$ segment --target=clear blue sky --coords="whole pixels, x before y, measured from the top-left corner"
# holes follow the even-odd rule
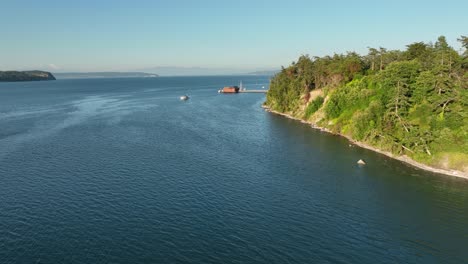
[[[318,1],[272,0],[268,1],[242,0],[231,1],[211,0],[185,1],[180,0],[164,1],[120,1],[88,0],[72,1],[58,0],[24,1],[20,0],[6,1],[0,3],[0,70],[13,69],[40,69],[56,71],[83,71],[140,70],[158,66],[195,67],[245,70],[278,68],[288,64],[302,54],[323,55],[349,51],[366,52],[368,46],[376,47],[381,46],[391,49],[401,49],[407,44],[418,41],[435,41],[439,35],[445,35],[452,46],[459,48],[456,38],[462,35],[468,35],[468,1],[423,1],[397,0],[387,1],[365,0],[343,1],[334,0]]]

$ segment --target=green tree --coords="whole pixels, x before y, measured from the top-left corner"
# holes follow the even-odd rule
[[[457,39],[462,45],[462,46],[465,50],[463,54],[465,55],[463,56],[468,56],[468,37],[462,35],[461,37]]]
[[[387,51],[388,50],[382,47],[379,48],[380,62],[380,68],[379,68],[381,72],[384,68],[384,57]]]
[[[416,87],[417,91],[417,96],[424,96],[431,103],[433,107],[433,111],[437,113],[440,119],[444,120],[444,114],[448,111],[450,111],[450,105],[458,100],[458,95],[454,80],[450,77],[449,68],[447,65],[437,65],[433,70],[424,72],[417,78]]]
[[[427,47],[428,49],[427,44],[426,44],[423,42],[415,42],[415,43],[408,45],[407,44],[407,49],[405,53],[407,59],[410,60],[416,59],[420,59],[425,56],[426,56],[428,52]]]
[[[368,57],[370,58],[371,66],[371,71],[375,71],[376,60],[379,53],[379,51],[378,50],[374,48],[368,47],[369,52],[368,53]]]

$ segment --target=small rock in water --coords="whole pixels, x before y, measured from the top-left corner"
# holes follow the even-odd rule
[[[363,160],[361,159],[359,160],[358,160],[357,164],[361,165],[365,165],[367,163]]]

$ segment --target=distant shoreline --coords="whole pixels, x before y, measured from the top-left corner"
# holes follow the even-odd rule
[[[160,76],[157,74],[141,72],[64,72],[62,73],[54,73],[57,79],[93,79],[114,78],[156,78]]]
[[[0,71],[0,82],[20,82],[41,81],[49,81],[56,80],[56,78],[49,72],[34,70],[30,71]]]
[[[315,123],[297,118],[285,113],[282,113],[271,109],[264,105],[262,107],[268,112],[286,117],[287,118],[311,125],[312,128],[329,133],[334,135],[338,135],[344,137],[353,144],[366,149],[382,154],[386,156],[403,162],[417,168],[435,173],[462,178],[468,180],[468,174],[461,171],[455,170],[448,170],[436,168],[427,165],[416,161],[412,159],[407,156],[396,156],[390,152],[384,151],[364,143],[354,140],[348,136],[338,133],[331,132],[330,130],[319,126]]]

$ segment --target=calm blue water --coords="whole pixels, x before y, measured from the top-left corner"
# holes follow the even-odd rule
[[[52,82],[0,83],[0,263],[468,263],[468,181],[421,171],[367,150],[348,146],[347,140],[314,130],[306,125],[264,112],[261,107],[265,94],[220,95],[216,92],[221,86],[236,84],[241,80],[249,88],[258,88],[268,83],[267,77],[191,77],[140,79],[60,80]],[[355,164],[360,157],[368,161],[368,166],[360,168]],[[188,93],[192,98],[186,102],[179,101],[179,96]]]

